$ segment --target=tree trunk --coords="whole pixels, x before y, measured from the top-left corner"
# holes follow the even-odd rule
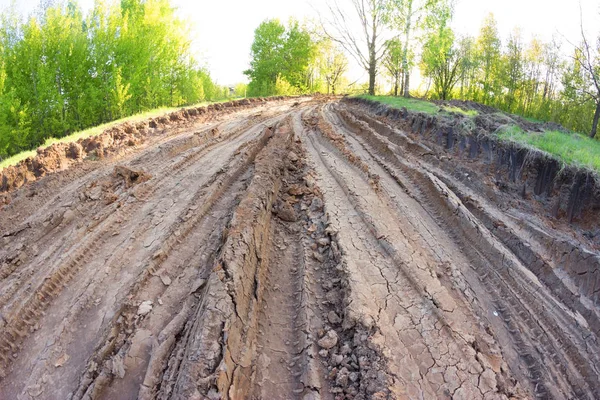
[[[596,101],[596,108],[593,121],[592,128],[591,132],[589,136],[592,138],[596,136],[598,124],[600,117],[600,101]]]
[[[408,70],[405,74],[404,87],[404,91],[403,95],[405,98],[409,98],[410,96],[409,90],[410,84],[410,76],[408,72]]]
[[[369,95],[375,95],[375,90],[376,70],[376,60],[375,55],[373,52],[370,57],[369,68]]]
[[[410,75],[408,65],[408,51],[410,35],[411,30],[412,26],[411,27],[412,11],[412,1],[408,1],[408,6],[407,17],[405,29],[405,38],[402,63],[403,62],[404,81],[403,96],[408,99],[410,96],[409,90],[410,86]]]

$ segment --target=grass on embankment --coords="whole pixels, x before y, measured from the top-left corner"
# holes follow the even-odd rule
[[[396,108],[400,108],[405,107],[408,111],[422,112],[430,114],[438,114],[441,110],[448,112],[459,113],[468,116],[474,116],[478,114],[476,110],[464,110],[458,107],[443,106],[439,106],[428,101],[421,100],[410,98],[387,96],[381,96],[361,95],[360,98],[378,102],[389,105]]]
[[[540,150],[549,154],[565,164],[588,169],[600,174],[600,141],[575,132],[547,131],[541,133],[525,131],[517,125],[510,125],[496,133],[501,140],[516,142],[531,149]],[[372,96],[364,95],[359,97],[389,105],[396,108],[406,107],[407,110],[432,114],[440,114],[440,108],[444,112],[461,113],[469,117],[477,115],[477,111],[465,111],[457,107],[440,106],[427,101],[388,96]],[[543,123],[541,121],[530,118],[524,118],[530,122]]]
[[[49,138],[40,147],[44,148],[56,143],[66,143],[75,142],[79,140],[99,135],[109,128],[126,122],[135,123],[147,119],[157,117],[175,111],[181,110],[184,107],[163,107],[137,114],[107,123],[78,132],[72,134],[61,138]],[[30,150],[15,155],[0,161],[0,170],[9,166],[13,166],[30,157],[33,158],[37,154],[37,150]],[[190,107],[198,107],[209,104],[209,101],[191,106],[185,106],[185,108]]]
[[[574,132],[567,133],[558,131],[546,131],[541,133],[533,132],[526,132],[517,126],[511,126],[499,131],[498,136],[503,140],[515,142],[528,147],[541,150],[554,156],[566,164],[588,169],[600,174],[600,141],[588,137]]]
[[[408,111],[424,112],[430,114],[437,114],[439,111],[439,107],[431,102],[424,101],[410,98],[386,96],[379,96],[363,95],[358,97],[365,99],[389,105],[396,108],[400,108],[405,107]]]

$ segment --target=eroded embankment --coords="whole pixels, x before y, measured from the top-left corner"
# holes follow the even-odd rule
[[[455,114],[450,117],[428,115],[390,107],[364,99],[352,98],[344,100],[350,104],[359,104],[371,112],[403,130],[418,135],[421,141],[429,146],[433,146],[439,155],[442,149],[456,160],[469,163],[478,162],[488,176],[496,180],[496,185],[503,190],[508,190],[525,198],[531,198],[542,204],[548,213],[559,219],[564,218],[592,231],[600,222],[597,211],[600,207],[600,192],[598,177],[592,172],[569,166],[561,166],[558,161],[541,152],[530,150],[513,143],[503,142],[493,135],[506,121],[499,115],[488,112],[477,116],[471,121],[468,117]],[[596,232],[590,232],[595,236]]]
[[[287,97],[278,96],[266,98],[251,98],[193,108],[186,108],[158,117],[134,123],[126,122],[108,129],[99,135],[69,143],[57,143],[45,148],[39,148],[35,157],[24,160],[14,166],[10,166],[0,171],[0,193],[13,190],[49,174],[67,169],[73,164],[80,162],[87,158],[97,160],[123,153],[142,144],[150,137],[163,134],[168,130],[170,134],[176,133],[176,128],[213,119],[218,115],[224,115],[241,109],[253,107],[270,102],[283,100]]]
[[[398,145],[411,146],[411,152],[441,170],[448,172],[448,179],[441,177],[464,201],[471,211],[480,217],[487,227],[497,233],[545,283],[564,298],[583,296],[596,306],[600,300],[600,257],[595,253],[600,246],[597,230],[599,225],[600,194],[597,185],[597,175],[571,167],[561,168],[557,161],[538,152],[533,152],[499,140],[489,133],[497,129],[500,123],[483,117],[475,117],[476,128],[473,132],[464,127],[466,117],[455,116],[455,120],[399,110],[353,98],[347,102],[360,105],[384,123],[375,120],[357,109],[366,124],[384,134],[389,141]],[[467,191],[512,213],[510,224],[484,212],[487,208],[476,202]],[[533,240],[546,250],[543,257],[534,255],[524,243]],[[414,141],[394,132],[395,128],[412,133]],[[587,308],[580,310],[586,317],[591,313]],[[457,184],[466,189],[461,191]]]

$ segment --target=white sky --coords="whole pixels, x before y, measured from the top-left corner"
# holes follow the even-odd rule
[[[249,55],[254,29],[266,18],[278,18],[284,23],[292,16],[300,20],[307,18],[318,20],[318,15],[314,8],[321,8],[324,0],[172,0],[173,4],[178,8],[180,15],[190,20],[194,26],[193,48],[209,68],[214,79],[220,84],[230,84],[247,80],[242,71],[248,68]],[[563,35],[573,42],[577,42],[579,37],[579,1],[575,0],[457,0],[454,24],[457,33],[477,35],[482,21],[488,13],[493,12],[497,21],[501,36],[505,39],[515,27],[520,27],[524,39],[529,40],[534,34],[545,41],[551,39],[553,34]],[[600,25],[600,0],[581,0],[585,25],[594,36]],[[18,1],[18,7],[24,13],[28,13],[37,5],[38,1]],[[361,73],[357,65],[350,70],[351,78],[366,80],[366,74]],[[84,10],[91,7],[93,0],[79,0]],[[0,0],[0,9],[7,7],[12,0]]]

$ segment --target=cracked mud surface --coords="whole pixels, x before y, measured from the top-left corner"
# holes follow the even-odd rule
[[[430,399],[600,398],[599,312],[597,290],[579,291],[580,276],[569,272],[582,270],[600,255],[591,244],[572,245],[574,235],[565,225],[555,228],[540,215],[521,208],[508,209],[474,184],[456,179],[450,164],[434,160],[427,146],[360,107],[324,98],[268,102],[190,120],[143,137],[126,151],[112,151],[99,158],[69,159],[68,166],[24,185],[6,194],[0,217],[0,399]]]

